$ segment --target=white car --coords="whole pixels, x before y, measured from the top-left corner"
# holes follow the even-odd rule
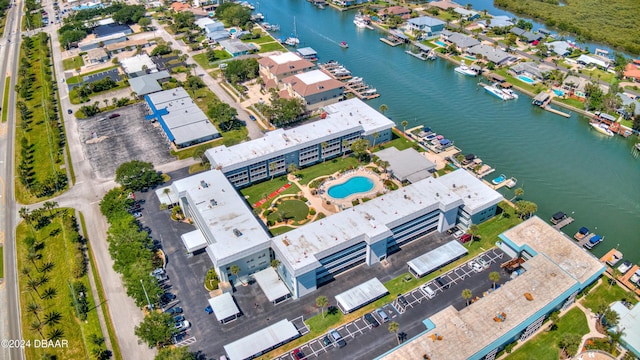
[[[420,287],[421,289],[424,293],[427,298],[432,299],[435,295],[435,294],[434,290],[430,288],[427,284],[425,284]]]
[[[463,236],[465,232],[463,230],[460,230],[456,231],[453,235],[455,239],[458,239]]]
[[[474,261],[472,261],[468,263],[469,268],[470,268],[476,272],[481,272],[484,270],[483,266],[482,266],[478,263]]]
[[[483,258],[479,258],[476,260],[479,265],[486,269],[487,268],[489,267],[489,263],[485,260]]]
[[[184,321],[175,323],[175,328],[180,331],[182,331],[186,330],[191,327],[189,326],[191,325],[188,320],[184,320]]]

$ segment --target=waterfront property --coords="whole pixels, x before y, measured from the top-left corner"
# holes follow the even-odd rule
[[[470,36],[455,32],[452,32],[448,30],[444,30],[441,34],[442,46],[446,46],[451,44],[455,45],[456,49],[461,52],[466,52],[469,48],[480,44],[480,41]]]
[[[544,80],[545,74],[551,71],[553,69],[548,66],[531,62],[519,62],[509,68],[509,72],[514,76],[525,82],[530,84],[536,81],[540,81]],[[527,81],[527,79],[531,80],[533,81]]]
[[[261,75],[265,89],[277,88],[279,82],[285,78],[311,70],[315,68],[315,64],[308,60],[302,58],[297,54],[290,52],[286,52],[281,54],[265,57],[258,60],[260,77]]]
[[[640,357],[640,320],[640,306],[634,305],[631,309],[626,306],[620,301],[616,301],[611,305],[611,309],[619,314],[620,320],[615,330],[622,333],[620,340],[621,344],[628,350],[633,353],[636,357]]]
[[[387,170],[394,178],[401,182],[413,183],[424,179],[430,177],[436,168],[436,164],[432,162],[413,148],[409,148],[401,151],[394,147],[390,147],[374,153],[381,160],[388,162],[389,166]]]
[[[544,319],[554,311],[567,308],[574,302],[577,294],[591,284],[605,272],[605,266],[589,253],[582,250],[570,239],[537,217],[532,218],[501,234],[498,246],[508,254],[522,259],[522,273],[460,311],[450,306],[423,321],[427,329],[417,336],[382,355],[378,359],[416,359],[426,357],[433,359],[445,359],[456,353],[456,358],[493,360],[498,352],[513,341],[524,341],[542,326]]]
[[[319,69],[306,72],[294,75],[282,80],[285,88],[280,92],[281,98],[291,98],[296,97],[302,99],[306,106],[307,110],[314,110],[327,105],[338,102],[344,98],[344,83],[331,77]]]
[[[255,46],[252,44],[243,43],[240,39],[227,39],[225,40],[219,40],[218,43],[222,46],[225,51],[233,57],[235,57],[248,54],[252,51],[256,50]]]
[[[571,44],[570,45],[567,41],[561,40],[557,40],[559,41],[555,41],[547,43],[546,45],[548,49],[549,50],[553,52],[557,55],[563,57],[570,54],[573,50],[573,48]]]
[[[350,151],[351,144],[357,139],[366,138],[371,144],[375,141],[379,143],[391,140],[391,133],[394,123],[384,116],[358,99],[351,99],[323,107],[326,118],[287,130],[279,129],[267,133],[262,138],[229,147],[221,146],[207,150],[206,155],[213,167],[222,170],[234,186],[241,187],[276,176],[285,174],[292,163],[299,168],[306,167],[343,154]]]
[[[483,44],[479,44],[469,48],[466,52],[474,56],[481,55],[486,60],[493,63],[498,66],[505,65],[516,60],[514,56],[502,50],[488,45]]]
[[[439,19],[427,16],[418,17],[410,19],[407,23],[407,29],[415,35],[417,36],[419,33],[421,39],[426,39],[435,37],[439,36],[441,32],[445,29],[445,22]]]
[[[193,101],[187,92],[181,87],[177,88],[145,95],[144,97],[147,104],[147,109],[150,114],[146,116],[146,120],[157,120],[161,126],[170,142],[174,144],[178,149],[211,140],[220,136],[219,132],[202,111]]]

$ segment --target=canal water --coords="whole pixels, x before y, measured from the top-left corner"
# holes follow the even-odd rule
[[[264,14],[268,22],[281,25],[281,32],[275,36],[287,36],[293,31],[294,15],[298,35],[303,46],[311,46],[318,52],[321,62],[337,60],[380,92],[381,97],[367,103],[377,109],[382,104],[389,106],[386,114],[398,124],[406,119],[410,126],[424,125],[452,140],[465,153],[474,153],[497,170],[490,178],[503,174],[518,178],[518,186],[525,190],[524,199],[538,203],[538,215],[547,221],[554,212],[563,211],[577,220],[563,230],[572,236],[581,225],[606,237],[604,241],[593,250],[597,256],[618,245],[627,259],[640,264],[640,248],[636,245],[640,239],[640,158],[634,158],[631,147],[638,139],[609,138],[592,131],[585,117],[574,114],[568,119],[544,111],[531,105],[531,99],[521,93],[519,100],[504,102],[490,95],[477,85],[478,79],[454,73],[453,65],[441,59],[429,62],[421,61],[404,53],[405,47],[391,47],[378,40],[383,34],[373,30],[356,28],[352,21],[355,11],[341,12],[328,8],[320,10],[303,0],[262,0],[256,10]],[[513,197],[513,191],[504,189],[506,199]],[[346,50],[338,45],[345,40],[350,46]]]

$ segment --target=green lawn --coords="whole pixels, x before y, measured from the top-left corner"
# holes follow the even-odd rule
[[[508,73],[506,68],[502,69],[496,70],[493,72],[506,78],[507,81],[516,86],[524,90],[537,94],[540,92],[545,90],[547,88],[543,84],[539,83],[532,85],[528,84],[517,78],[512,76]]]
[[[315,178],[332,174],[338,171],[344,171],[359,166],[360,164],[356,159],[350,156],[346,158],[338,157],[298,171],[297,174],[300,179],[299,181],[301,185],[306,185]]]
[[[624,297],[628,301],[634,304],[638,302],[637,301],[634,295],[623,287],[617,284],[609,286],[608,279],[607,277],[603,277],[602,283],[598,286],[594,288],[586,295],[582,301],[582,304],[596,313],[600,304],[604,304],[609,305],[614,302],[622,300]]]
[[[2,122],[6,122],[7,120],[7,113],[9,97],[10,79],[12,78],[9,76],[7,76],[4,88],[3,106],[2,104],[3,109],[2,113]]]
[[[589,76],[591,79],[604,81],[610,84],[614,82],[616,79],[616,75],[612,73],[595,68],[593,69],[586,69],[580,70],[580,73]]]
[[[270,229],[270,234],[271,232],[272,236],[277,236],[284,233],[288,232],[294,229],[293,227],[285,226],[278,226],[280,227]]]
[[[284,46],[277,42],[273,42],[269,43],[261,44],[260,47],[259,53],[263,53],[268,52],[275,51],[279,50],[286,51],[286,48]]]
[[[129,86],[127,81],[123,80],[118,82],[117,83],[116,87],[104,91],[93,93],[91,95],[87,101],[84,102],[89,103],[93,102],[91,99],[92,97],[111,92],[126,88]],[[77,90],[79,88],[73,88],[69,93],[70,102],[77,105],[83,103],[82,99],[79,96]],[[102,101],[101,104],[105,104]]]
[[[241,193],[250,205],[251,206],[265,197],[265,195],[269,195],[284,185],[288,182],[286,176],[281,176],[251,186],[240,190]],[[299,192],[300,190],[297,185],[292,183],[291,186],[279,194],[294,194]],[[265,208],[271,203],[268,201],[261,207]]]
[[[507,356],[507,360],[555,360],[559,358],[559,348],[557,344],[563,333],[573,333],[581,336],[589,332],[586,315],[577,307],[570,310],[558,320],[557,326],[556,330],[543,332],[528,340],[519,348],[511,354]]]
[[[84,66],[84,62],[81,56],[75,56],[75,57],[63,60],[63,64],[64,70],[73,70],[78,69]]]
[[[45,353],[51,354],[60,359],[89,359],[93,346],[88,338],[93,335],[103,337],[96,312],[90,310],[95,303],[91,291],[85,291],[89,308],[86,320],[79,320],[76,316],[76,309],[72,304],[79,301],[78,297],[74,298],[72,288],[81,284],[90,289],[87,272],[77,279],[78,257],[84,259],[84,254],[78,250],[80,239],[72,219],[73,209],[56,209],[49,224],[37,230],[23,221],[16,227],[17,268],[21,270],[19,276],[22,333],[25,340],[31,340],[32,344],[35,339],[51,338],[54,332],[58,332],[58,338],[68,340],[69,346],[57,348],[27,347],[24,350],[27,359],[41,359]],[[27,260],[30,247],[26,240],[27,236],[35,239],[34,252],[38,257]],[[59,320],[46,323],[51,314],[59,314]],[[37,304],[41,310],[29,311],[30,304]],[[53,294],[51,298],[43,295],[53,288]],[[47,263],[52,263],[51,271],[44,270]],[[35,286],[28,286],[34,279],[38,279]],[[44,215],[50,217],[48,210]],[[42,326],[36,326],[40,321]]]
[[[630,120],[622,119],[620,122],[622,126],[625,126],[632,129],[634,120]]]
[[[82,82],[83,81],[83,77],[90,75],[107,71],[111,70],[118,67],[118,65],[114,66],[97,70],[85,73],[71,77],[66,80],[67,84],[77,84]]]
[[[0,246],[0,279],[3,279],[4,277],[4,265],[3,260],[4,262],[3,253],[3,246]]]
[[[578,109],[584,109],[584,103],[578,100],[573,98],[569,98],[563,99],[557,97],[553,99],[555,100]]]
[[[255,39],[248,39],[242,40],[242,42],[247,43],[263,44],[266,43],[276,42],[277,41],[273,38],[272,37],[263,35],[259,38]]]
[[[379,151],[386,148],[393,147],[397,148],[399,150],[404,150],[412,147],[416,143],[406,138],[399,136],[394,132],[392,138],[392,140],[379,146],[376,146],[376,150],[374,151]]]
[[[306,219],[309,213],[309,208],[306,203],[300,200],[290,199],[282,201],[276,208],[277,210],[268,216],[268,220],[273,220],[275,223],[278,219],[280,214],[284,217],[292,220],[296,222],[301,221]]]

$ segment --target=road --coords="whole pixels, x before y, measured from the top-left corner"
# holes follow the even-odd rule
[[[9,103],[2,111],[7,113],[7,122],[0,125],[0,184],[2,188],[0,194],[0,241],[4,241],[4,282],[0,287],[0,301],[5,304],[0,311],[1,320],[0,325],[0,331],[3,339],[21,339],[20,308],[18,297],[15,244],[16,205],[14,196],[13,177],[13,145],[15,129],[14,123],[15,113],[15,94],[14,89],[16,82],[19,58],[20,30],[23,4],[21,0],[17,0],[15,4],[7,11],[5,31],[0,42],[0,86],[2,94],[0,99],[4,99],[4,87],[7,76],[11,76],[9,91]],[[0,358],[7,359],[24,359],[24,354],[21,349],[7,349],[3,347],[0,350]]]
[[[171,44],[172,48],[180,50],[184,54],[188,55],[187,64],[195,67],[195,74],[201,77],[210,90],[222,101],[230,105],[236,109],[238,113],[238,118],[245,121],[248,132],[248,137],[252,139],[256,139],[263,136],[262,130],[257,123],[249,120],[249,115],[240,104],[227,93],[216,80],[209,75],[207,71],[191,58],[191,50],[186,46],[175,40],[173,36],[167,32],[161,24],[160,25],[156,19],[152,19],[152,25],[157,29],[153,32],[157,34],[165,41]]]

